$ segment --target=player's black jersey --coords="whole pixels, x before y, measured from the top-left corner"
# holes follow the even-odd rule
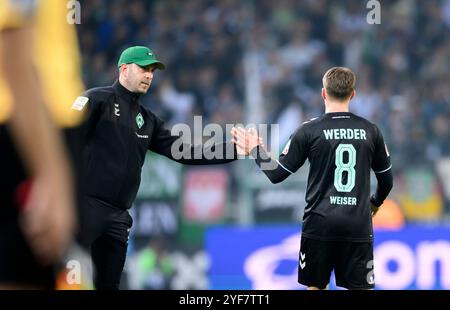
[[[298,170],[308,158],[310,166],[306,196],[307,204],[303,219],[303,235],[310,238],[327,241],[339,240],[346,241],[370,241],[373,237],[370,203],[370,170],[373,169],[375,173],[383,173],[391,168],[389,155],[381,133],[378,127],[365,119],[348,112],[329,113],[305,123],[295,131],[279,160],[279,164],[286,170],[292,173]]]

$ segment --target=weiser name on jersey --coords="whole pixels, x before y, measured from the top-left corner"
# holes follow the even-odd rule
[[[330,196],[330,204],[343,205],[357,205],[357,198],[355,197],[346,197],[334,196]]]

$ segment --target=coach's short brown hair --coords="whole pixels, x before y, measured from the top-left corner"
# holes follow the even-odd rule
[[[351,95],[355,89],[356,77],[352,70],[348,68],[342,67],[333,67],[326,72],[323,78],[323,87],[325,88],[327,95],[341,101],[348,99]]]

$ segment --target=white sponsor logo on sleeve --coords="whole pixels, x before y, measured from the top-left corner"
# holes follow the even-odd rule
[[[89,98],[82,96],[78,96],[80,97],[77,97],[72,106],[72,109],[79,111],[82,111],[84,107],[89,100]]]

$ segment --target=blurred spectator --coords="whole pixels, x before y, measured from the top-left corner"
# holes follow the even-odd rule
[[[156,237],[150,241],[148,245],[136,253],[129,263],[130,269],[130,284],[131,288],[136,289],[153,290],[170,289],[170,283],[174,270],[170,256],[164,245],[166,243],[162,238]]]

